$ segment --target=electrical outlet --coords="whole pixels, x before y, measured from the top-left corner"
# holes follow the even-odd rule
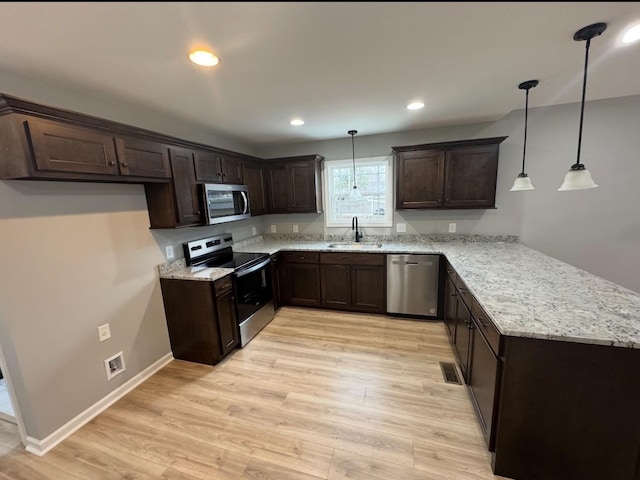
[[[406,223],[397,223],[396,227],[396,231],[399,233],[406,232]]]
[[[271,226],[270,224],[270,232],[272,233],[276,233],[276,225],[272,224]]]
[[[109,323],[108,323],[98,327],[99,337],[99,341],[102,342],[110,338],[111,338],[110,327]]]
[[[449,223],[449,230],[448,228],[449,233],[455,233],[456,231],[456,223]]]
[[[174,258],[174,250],[173,246],[166,246],[165,248],[165,252],[167,260],[170,260]]]
[[[252,228],[252,236],[256,236],[257,234],[257,230],[255,226],[253,227]]]
[[[121,350],[120,352],[105,360],[104,361],[107,379],[108,381],[126,370],[126,368],[123,353]]]
[[[298,225],[294,224],[292,228],[293,229],[293,233],[298,233],[299,229],[298,230]]]

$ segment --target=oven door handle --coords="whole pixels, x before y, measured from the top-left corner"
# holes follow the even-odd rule
[[[236,278],[240,278],[256,271],[263,268],[270,263],[272,259],[268,258],[264,260],[264,261],[245,269],[241,269],[240,271],[235,271],[234,273],[236,277]]]

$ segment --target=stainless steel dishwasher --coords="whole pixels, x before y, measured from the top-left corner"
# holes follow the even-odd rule
[[[387,309],[388,313],[436,317],[438,308],[439,255],[423,254],[387,254]]]

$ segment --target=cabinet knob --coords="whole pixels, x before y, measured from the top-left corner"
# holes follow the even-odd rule
[[[449,198],[446,198],[445,201],[448,202],[449,202]]]
[[[200,215],[201,213],[200,209],[199,211],[198,209],[196,212],[197,215]]]
[[[488,325],[482,321],[486,320],[485,318],[481,317],[477,317],[478,323],[483,327],[487,327]]]
[[[109,165],[113,166],[117,163],[115,161],[111,160],[110,162],[109,160]]]
[[[459,296],[455,293],[451,294],[452,297],[456,297]]]
[[[441,202],[442,202],[442,198],[440,198],[436,201]]]
[[[130,165],[126,162],[123,162],[122,165],[123,167],[127,167]]]

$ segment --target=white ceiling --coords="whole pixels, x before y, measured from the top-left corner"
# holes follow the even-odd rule
[[[640,94],[640,42],[620,48],[620,36],[626,26],[640,21],[640,2],[365,2],[199,2],[83,2],[75,3],[3,2],[0,35],[0,69],[153,107],[256,144],[347,137],[348,129],[357,129],[361,135],[494,120],[524,105],[524,92],[516,87],[524,80],[538,79],[541,83],[530,92],[530,107],[580,101],[586,42],[573,41],[575,31],[591,23],[606,22],[609,29],[591,42],[587,100]],[[198,45],[210,46],[221,58],[221,64],[211,70],[196,66],[187,61],[187,51]],[[405,107],[413,99],[423,99],[428,107],[410,112]],[[307,122],[303,127],[291,127],[288,120],[300,116]]]

